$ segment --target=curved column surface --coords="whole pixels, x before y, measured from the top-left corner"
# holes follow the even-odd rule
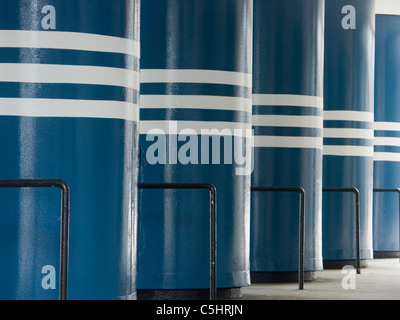
[[[138,120],[139,64],[138,1],[84,0],[56,1],[15,1],[2,2],[0,15],[0,146],[2,153],[0,160],[0,179],[63,179],[70,187],[69,266],[68,299],[129,299],[135,297],[136,221],[136,194],[138,159]],[[0,189],[0,284],[0,299],[58,299],[60,247],[60,194],[57,189]]]
[[[252,186],[265,186],[302,187],[305,191],[306,238],[305,243],[305,271],[313,271],[322,269],[321,216],[322,186],[323,57],[324,1],[305,1],[297,0],[271,1],[255,0],[254,5],[253,117],[252,121],[254,132],[254,170],[252,176]],[[251,272],[296,272],[299,266],[299,194],[282,192],[254,192],[252,196],[251,217]]]
[[[374,128],[375,132],[374,143],[374,188],[385,189],[399,188],[400,184],[400,112],[400,97],[398,92],[400,65],[399,53],[400,47],[400,12],[396,13],[381,7],[380,1],[377,1],[376,30],[375,85],[375,121]],[[374,193],[373,231],[373,248],[377,255],[394,253],[399,251],[399,196],[395,193]]]
[[[326,7],[324,87],[324,107],[323,186],[327,188],[357,188],[360,193],[360,224],[361,259],[372,259],[372,198],[373,176],[373,131],[374,109],[374,77],[375,1],[346,1],[326,0]],[[356,260],[356,218],[354,193],[326,193],[323,197],[323,258],[327,261],[341,261]]]
[[[167,1],[143,1],[142,6],[142,46],[140,147],[142,151],[140,181],[148,183],[211,183],[217,188],[217,288],[231,288],[249,285],[249,229],[250,185],[251,153],[249,140],[251,124],[252,1],[226,0],[197,0],[191,1],[171,0]],[[140,200],[138,258],[138,289],[158,290],[165,289],[208,289],[210,281],[209,260],[210,197],[207,190],[141,190]]]

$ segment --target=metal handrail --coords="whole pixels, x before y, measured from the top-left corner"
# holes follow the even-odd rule
[[[399,233],[400,235],[400,188],[377,188],[372,190],[375,192],[383,192],[385,193],[394,192],[398,193],[399,197]],[[400,236],[399,235],[399,240],[400,240]]]
[[[217,273],[216,269],[217,265],[217,234],[216,203],[216,190],[215,186],[211,184],[201,183],[139,183],[138,186],[139,189],[204,189],[209,190],[210,194],[210,289],[209,300],[216,300],[217,296],[217,286],[216,281]]]
[[[256,187],[251,187],[251,191],[256,192],[298,192],[300,195],[300,199],[299,222],[299,277],[298,275],[299,290],[304,290],[304,254],[305,232],[305,190],[300,187],[278,187],[258,186],[254,186]]]
[[[69,243],[69,225],[70,203],[70,195],[68,183],[58,179],[16,179],[14,180],[0,180],[0,188],[47,188],[56,187],[61,190],[61,219],[60,252],[60,268],[59,291],[59,300],[67,300],[68,288],[68,265]]]
[[[361,274],[361,263],[360,242],[360,194],[358,189],[356,188],[323,188],[323,192],[351,192],[355,194],[356,202],[356,256],[356,266],[357,274]]]

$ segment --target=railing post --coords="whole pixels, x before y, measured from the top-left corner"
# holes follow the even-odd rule
[[[61,180],[57,179],[17,179],[13,180],[0,180],[0,188],[47,188],[56,187],[61,190],[61,216],[60,249],[60,268],[59,291],[59,300],[67,300],[68,290],[68,267],[69,245],[69,226],[70,204],[70,196],[68,184]]]
[[[356,188],[323,188],[323,192],[351,192],[355,194],[356,201],[356,256],[356,266],[357,274],[361,274],[361,259],[360,238],[360,194],[358,189]]]
[[[394,192],[398,193],[399,197],[399,228],[399,248],[400,246],[400,188],[384,189],[386,188],[377,188],[372,190],[375,192]]]
[[[217,225],[216,204],[217,206],[216,190],[215,186],[211,184],[201,183],[139,183],[138,186],[139,189],[204,189],[209,190],[210,194],[210,287],[209,300],[217,300]]]
[[[299,290],[304,290],[304,257],[305,235],[305,190],[300,187],[275,187],[259,186],[251,187],[251,191],[256,192],[296,192],[300,194],[299,222],[299,265],[298,276]]]

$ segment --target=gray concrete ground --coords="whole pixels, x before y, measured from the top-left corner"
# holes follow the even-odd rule
[[[241,300],[400,300],[400,264],[399,259],[375,259],[368,261],[368,268],[361,268],[361,274],[356,274],[352,277],[349,273],[344,274],[341,270],[325,270],[316,272],[317,280],[304,283],[304,290],[299,290],[297,283],[261,284],[253,284],[250,286],[242,288],[242,296]],[[344,289],[342,283],[349,288]],[[355,284],[355,289],[350,287]]]

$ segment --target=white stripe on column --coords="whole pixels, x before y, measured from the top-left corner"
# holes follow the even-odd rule
[[[70,117],[120,119],[135,121],[139,121],[139,106],[128,102],[112,101],[106,101],[63,99],[38,99],[16,98],[0,98],[0,116],[18,116],[41,117]]]
[[[354,121],[373,122],[374,120],[374,113],[370,112],[360,111],[334,110],[336,111],[324,111],[323,114],[324,120],[334,120],[341,121],[339,120],[350,121]]]
[[[292,127],[313,128],[322,129],[323,125],[323,118],[320,116],[299,116],[287,115],[289,116],[283,115],[252,115],[252,122],[253,126],[258,126],[281,127]]]
[[[291,106],[308,107],[323,108],[323,97],[314,96],[296,95],[274,94],[253,94],[252,97],[253,101],[252,105],[265,106]]]
[[[372,157],[374,152],[373,151],[373,147],[367,146],[344,145],[342,145],[338,146],[334,145],[324,145],[323,148],[323,155],[340,156],[357,156]]]
[[[251,112],[251,99],[238,97],[213,96],[191,95],[141,95],[140,100],[141,109],[165,108],[186,109],[204,109],[223,110],[240,111]]]
[[[254,147],[267,148],[307,148],[322,149],[323,145],[322,137],[303,137],[281,136],[254,136]]]
[[[149,134],[149,130],[160,130],[167,134],[179,134],[182,130],[189,129],[194,130],[198,134],[223,135],[234,135],[243,136],[247,135],[246,130],[251,130],[251,125],[246,123],[232,122],[225,122],[203,121],[176,121],[172,120],[150,121],[144,120],[146,121],[140,121],[140,134]]]
[[[374,128],[375,130],[386,131],[400,131],[400,123],[398,122],[374,122]]]
[[[141,69],[140,79],[142,83],[193,83],[214,84],[237,85],[251,88],[252,84],[252,76],[251,74],[236,72],[213,70],[189,69]]]
[[[374,161],[389,161],[400,162],[400,153],[382,152],[375,152],[374,155]]]
[[[55,49],[62,49],[91,51],[117,53],[133,55],[139,56],[140,51],[139,42],[130,39],[108,36],[93,34],[73,32],[49,31],[13,30],[0,30],[0,47],[17,48],[32,48]]]
[[[12,63],[10,64],[0,64],[0,81],[5,82],[18,82],[41,83],[58,83],[81,84],[107,85],[131,88],[139,90],[139,76],[138,72],[131,70],[118,68],[91,66],[63,65],[35,64]]]
[[[378,14],[398,15],[400,15],[400,4],[398,0],[377,0],[376,3],[375,13]]]
[[[374,145],[381,146],[396,146],[400,147],[400,138],[398,137],[375,137],[374,140]]]
[[[324,128],[323,130],[323,134],[324,138],[350,138],[367,139],[371,139],[371,141],[374,137],[374,132],[372,129],[340,128]]]

